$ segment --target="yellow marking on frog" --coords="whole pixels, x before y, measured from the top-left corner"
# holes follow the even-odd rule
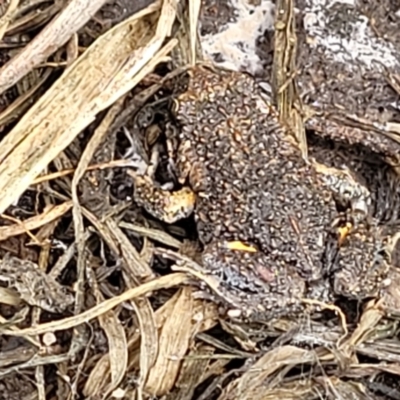
[[[167,216],[167,220],[174,222],[178,220],[189,216],[193,212],[196,200],[196,195],[189,187],[185,187],[177,191],[170,193],[169,196],[166,196],[164,206],[164,211]]]
[[[338,228],[339,237],[338,239],[339,245],[342,245],[344,241],[351,231],[353,227],[353,225],[349,222],[347,222],[345,226],[341,227]]]
[[[253,253],[258,251],[257,250],[255,247],[247,245],[240,241],[231,241],[226,243],[226,247],[231,250],[235,250],[240,251],[249,252]]]

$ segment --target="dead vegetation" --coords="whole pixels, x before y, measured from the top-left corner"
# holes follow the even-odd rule
[[[147,127],[143,106],[164,88],[165,83],[186,66],[202,56],[195,39],[201,1],[136,1],[74,0],[70,1],[10,0],[0,4],[0,131],[2,135],[0,147],[0,282],[0,383],[0,399],[211,399],[228,400],[295,399],[399,399],[400,347],[398,337],[398,286],[394,284],[386,298],[372,300],[367,304],[321,305],[323,317],[273,321],[266,326],[235,325],[221,317],[216,304],[198,298],[187,271],[174,272],[173,264],[189,257],[194,248],[191,227],[167,226],[144,215],[131,201],[132,184],[125,168],[142,168],[146,153],[132,133],[142,119],[147,141],[155,143],[160,133]],[[294,30],[292,0],[276,2],[279,9],[275,42],[276,55],[273,67],[278,108],[286,120],[290,121],[306,155],[304,111],[296,84],[296,34]],[[393,272],[392,281],[397,283],[399,276]],[[390,73],[393,86],[398,78]]]

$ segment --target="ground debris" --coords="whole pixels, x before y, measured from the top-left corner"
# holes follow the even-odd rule
[[[0,261],[0,281],[7,283],[8,287],[16,290],[23,301],[32,306],[36,306],[49,312],[60,313],[66,310],[74,301],[73,295],[69,289],[57,282],[55,278],[40,270],[39,266],[27,260],[21,260],[15,257],[7,256]]]

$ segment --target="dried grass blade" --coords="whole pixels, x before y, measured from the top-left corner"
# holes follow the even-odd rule
[[[114,311],[111,311],[99,317],[99,322],[101,326],[106,334],[108,343],[111,378],[111,386],[110,390],[113,390],[122,380],[126,371],[128,360],[127,342],[124,329]]]
[[[156,229],[149,228],[134,224],[123,221],[119,222],[119,227],[126,229],[135,233],[143,237],[149,238],[155,241],[159,242],[164,245],[172,247],[176,249],[181,249],[182,243],[169,234],[163,231]]]
[[[7,107],[4,111],[0,112],[0,125],[6,125],[18,119],[29,107],[31,101],[36,92],[39,91],[46,81],[50,76],[52,71],[49,67],[36,81],[34,85]]]
[[[13,18],[19,4],[19,0],[11,0],[5,13],[0,19],[0,41],[2,40],[5,34],[10,23]]]
[[[384,313],[380,306],[380,301],[373,300],[369,302],[361,317],[360,321],[356,329],[352,332],[351,336],[347,339],[340,345],[340,349],[345,351],[349,357],[352,351],[355,346],[359,345],[368,339],[368,335],[375,329],[379,322],[383,317]]]
[[[109,366],[109,359],[108,355],[103,355],[98,361],[93,369],[90,373],[83,390],[83,394],[87,397],[99,397],[105,386],[104,377],[108,372]],[[130,353],[129,370],[140,368],[140,363],[139,356],[136,357],[137,353],[143,351],[141,344],[141,339],[140,332],[135,332],[128,342],[128,349]],[[164,325],[165,321],[168,317],[168,314],[170,303],[175,303],[180,294],[178,292],[155,312],[155,319],[156,329],[158,329]],[[132,361],[133,358],[137,359],[138,361]],[[158,344],[157,346],[157,353],[158,351]]]
[[[14,290],[6,288],[0,287],[0,304],[4,304],[12,306],[18,306],[21,302],[21,298],[18,292]]]
[[[156,361],[159,348],[158,346],[159,338],[158,330],[156,325],[155,316],[149,300],[147,299],[139,299],[135,302],[132,302],[138,317],[141,337],[140,344],[140,367],[138,387],[139,396],[141,397],[146,380],[150,370]]]
[[[182,360],[188,349],[193,327],[191,322],[193,319],[192,310],[193,312],[193,299],[192,290],[187,287],[182,289],[178,298],[173,307],[170,308],[170,314],[162,328],[159,338],[159,350],[157,359],[154,365],[151,369],[145,387],[145,391],[156,396],[162,396],[169,392],[173,387],[177,378]],[[187,321],[183,325],[182,321]]]
[[[104,377],[108,375],[110,367],[109,356],[108,354],[104,354],[98,361],[90,372],[89,377],[87,378],[82,392],[85,398],[95,398],[95,395],[99,398],[99,393],[103,390],[105,383]]]
[[[117,255],[122,258],[126,266],[126,270],[132,278],[133,278],[137,281],[147,280],[155,276],[155,275],[149,264],[145,262],[129,239],[119,227],[116,221],[110,218],[105,221],[104,225],[108,231],[108,236],[103,238],[108,242],[107,237],[112,238],[117,245],[118,250]]]
[[[137,21],[137,16],[133,16],[101,36],[64,74],[26,114],[0,144],[0,209],[0,213],[22,194],[39,173],[63,150],[67,147],[80,132],[93,121],[98,112],[108,107],[135,85],[134,77],[151,61],[157,56],[165,38],[149,39],[155,28],[151,19]]]
[[[109,299],[79,314],[61,320],[53,321],[37,325],[38,326],[22,329],[16,332],[9,330],[0,330],[1,334],[13,336],[29,336],[41,334],[48,332],[54,332],[72,328],[96,318],[112,309],[125,301],[131,300],[145,295],[148,293],[164,288],[164,289],[178,286],[183,284],[188,283],[189,279],[184,273],[175,273],[154,280],[150,282],[145,283],[139,287],[130,289],[120,295]]]
[[[299,364],[316,361],[316,356],[314,352],[309,350],[305,350],[297,347],[288,345],[271,350],[254,363],[242,376],[230,384],[225,394],[218,399],[221,400],[225,400],[235,398],[245,400],[253,400],[260,391],[265,391],[263,384],[267,378],[271,376],[275,372],[285,366]]]
[[[89,20],[106,2],[106,0],[73,0],[68,2],[67,6],[41,31],[18,55],[13,58],[0,69],[0,93],[2,93],[17,82],[31,70],[49,57],[53,53],[67,42],[73,34],[83,27]]]
[[[43,213],[30,218],[17,224],[6,226],[0,227],[0,242],[14,236],[16,236],[41,227],[51,222],[60,217],[66,213],[71,209],[72,205],[72,201],[67,201],[61,204],[45,210]]]
[[[158,349],[158,333],[155,321],[155,317],[149,299],[145,298],[141,298],[131,303],[135,310],[138,320],[141,337],[140,348],[140,373],[138,385],[138,391],[141,392],[149,370],[156,360]],[[109,231],[108,235],[114,238],[115,243],[117,243],[124,263],[123,267],[124,279],[128,287],[135,285],[142,280],[154,277],[154,274],[149,265],[138,252],[114,220],[110,219],[106,220],[105,224]]]
[[[176,384],[177,391],[168,396],[170,400],[188,400],[193,398],[195,390],[205,378],[209,370],[211,358],[215,351],[214,346],[200,345],[189,353],[187,357],[182,364],[181,372],[178,380]]]
[[[197,34],[198,22],[201,4],[201,0],[189,0],[189,7],[190,29],[190,42],[191,64],[195,66],[196,60],[196,52],[197,38]]]

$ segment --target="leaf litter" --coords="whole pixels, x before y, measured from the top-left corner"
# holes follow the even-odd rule
[[[322,305],[322,318],[306,314],[298,320],[280,319],[263,326],[239,325],[223,318],[214,302],[202,298],[191,283],[196,278],[217,291],[217,285],[186,265],[197,262],[193,227],[178,224],[169,226],[151,218],[132,203],[132,185],[124,172],[127,167],[142,168],[147,146],[136,139],[139,131],[152,138],[151,123],[162,112],[163,100],[154,101],[154,95],[163,90],[168,97],[168,81],[176,72],[205,58],[228,67],[256,73],[273,92],[281,117],[290,123],[306,157],[315,145],[306,138],[306,130],[323,131],[339,124],[340,129],[351,129],[357,142],[357,129],[391,138],[393,147],[388,150],[382,138],[375,144],[390,163],[397,157],[398,121],[394,118],[398,93],[399,11],[385,1],[380,7],[360,10],[351,2],[295,1],[196,1],[85,1],[55,2],[12,0],[0,5],[0,133],[0,204],[2,223],[0,227],[0,399],[151,399],[369,399],[400,398],[400,389],[397,383],[400,367],[398,328],[399,312],[398,271],[393,269],[389,289],[383,298],[360,304]],[[377,89],[366,107],[360,100],[354,109],[345,108],[348,97],[334,97],[344,89],[328,76],[322,77],[301,72],[312,61],[317,72],[340,63],[344,86],[349,72],[361,67],[365,91],[356,95],[361,98],[375,82]],[[358,54],[357,61],[339,48],[351,45]],[[378,120],[364,118],[371,109],[381,111]],[[392,17],[386,25],[380,20],[384,6]],[[342,20],[329,16],[328,7],[335,9]],[[153,112],[146,114],[144,105],[153,100]],[[371,43],[378,56],[367,48],[370,35],[375,35]],[[305,18],[305,33],[295,19]],[[324,52],[306,54],[314,45]],[[304,38],[310,47],[301,45]]]

